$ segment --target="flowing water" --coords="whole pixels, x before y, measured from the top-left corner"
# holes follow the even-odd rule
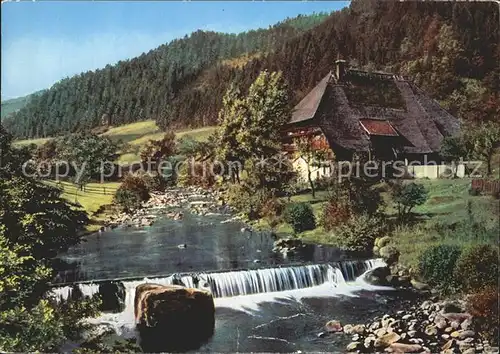
[[[398,304],[397,295],[388,288],[372,286],[363,281],[362,273],[384,264],[378,260],[354,260],[352,256],[333,248],[317,246],[306,247],[297,259],[282,259],[271,252],[274,239],[267,233],[242,231],[243,224],[227,221],[229,217],[224,215],[196,216],[187,213],[183,221],[174,221],[161,218],[151,227],[146,229],[118,229],[89,237],[88,241],[72,249],[60,258],[67,262],[74,262],[76,266],[72,270],[61,271],[57,281],[62,282],[75,280],[84,281],[76,286],[84,296],[91,296],[99,292],[99,280],[112,279],[123,284],[125,291],[125,310],[120,313],[103,313],[101,317],[89,321],[108,326],[124,337],[135,337],[134,300],[136,286],[145,283],[168,284],[177,283],[210,290],[215,297],[216,313],[216,326],[214,336],[198,351],[234,352],[238,351],[267,352],[315,351],[341,351],[349,340],[348,336],[318,337],[325,323],[332,319],[350,322],[364,322],[375,314]],[[60,301],[70,298],[75,287],[66,285],[53,288],[54,297]]]

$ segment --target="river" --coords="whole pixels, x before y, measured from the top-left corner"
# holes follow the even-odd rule
[[[85,295],[93,295],[99,291],[98,281],[118,278],[125,288],[125,310],[120,313],[105,313],[93,322],[109,325],[119,334],[126,337],[135,336],[133,309],[135,286],[144,282],[169,284],[177,273],[184,284],[190,286],[195,279],[201,279],[199,286],[210,288],[215,295],[216,319],[214,336],[197,350],[211,352],[279,352],[318,351],[322,352],[343,351],[351,336],[340,334],[323,336],[325,322],[333,319],[346,323],[362,323],[388,310],[402,306],[405,295],[390,288],[372,286],[363,281],[361,274],[384,263],[378,260],[355,259],[352,255],[330,247],[310,244],[297,258],[283,259],[272,252],[274,239],[269,232],[248,231],[242,223],[230,220],[230,215],[211,213],[203,216],[191,214],[184,208],[184,219],[176,221],[160,216],[152,226],[144,228],[118,228],[89,236],[86,241],[72,248],[59,258],[75,265],[72,269],[60,272],[58,282],[85,281],[77,287]],[[67,285],[53,290],[59,298],[67,298],[73,290]]]

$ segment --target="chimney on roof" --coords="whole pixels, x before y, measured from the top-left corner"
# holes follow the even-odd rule
[[[344,81],[344,79],[346,72],[347,63],[345,60],[339,59],[335,61],[336,69],[336,78],[338,82]]]

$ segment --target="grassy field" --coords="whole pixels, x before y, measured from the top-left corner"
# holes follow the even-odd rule
[[[38,145],[36,146],[42,145],[48,141],[52,139],[50,138],[40,138],[36,139],[32,139],[15,141],[14,144],[14,146],[23,147],[23,146],[27,146],[31,144],[33,144]]]
[[[140,161],[140,152],[144,145],[150,140],[159,140],[164,136],[165,132],[159,130],[153,120],[145,122],[135,123],[129,125],[113,128],[104,134],[117,141],[121,140],[126,143],[126,145],[117,162],[121,164],[136,162]],[[206,141],[211,134],[215,131],[216,127],[202,127],[204,128],[192,129],[188,129],[176,131],[176,137],[179,138],[188,136],[198,141]]]
[[[63,191],[62,197],[73,203],[79,204],[90,214],[96,212],[101,205],[111,204],[114,194],[120,183],[118,182],[92,183],[85,185],[84,190],[80,190],[78,186],[70,182],[62,181],[58,182],[52,181],[46,181],[46,183],[62,189]]]
[[[95,214],[101,206],[112,204],[114,193],[121,183],[117,182],[93,183],[86,184],[84,190],[80,190],[78,186],[70,182],[60,181],[61,182],[49,181],[45,181],[45,183],[63,189],[62,197],[71,202],[81,206],[88,214],[91,219],[86,231],[96,231],[100,228],[107,217],[107,215],[102,213],[97,215]]]
[[[412,226],[400,227],[393,232],[393,244],[400,250],[402,263],[415,267],[418,261],[419,255],[429,246],[441,243],[458,244],[465,246],[480,243],[498,243],[498,233],[500,209],[500,201],[490,196],[469,196],[470,179],[457,179],[455,180],[421,180],[417,182],[424,185],[429,192],[429,198],[425,204],[415,208],[416,217],[420,219],[420,223]]]

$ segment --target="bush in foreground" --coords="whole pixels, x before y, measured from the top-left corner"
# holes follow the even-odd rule
[[[142,178],[129,174],[117,190],[115,194],[114,201],[121,206],[127,212],[140,207],[142,202],[148,200],[150,196],[149,191],[146,184]]]
[[[416,206],[424,204],[427,200],[428,196],[428,192],[422,184],[413,183],[406,184],[401,184],[397,183],[393,185],[392,192],[392,199],[396,204],[398,212],[398,216],[401,221],[405,221],[409,219],[408,218],[413,208]]]
[[[467,310],[473,317],[473,323],[476,331],[484,334],[488,339],[493,341],[493,345],[498,345],[499,331],[499,310],[498,303],[499,299],[498,288],[495,286],[488,286],[470,295],[467,300]]]
[[[336,237],[339,241],[339,245],[344,248],[351,251],[364,252],[372,250],[375,239],[383,234],[385,230],[385,226],[380,217],[372,216],[365,214],[357,216],[352,216],[344,223],[334,229],[333,231]]]
[[[443,289],[449,289],[456,285],[453,279],[454,272],[456,263],[462,251],[460,246],[454,245],[440,244],[442,245],[432,246],[423,252],[419,259],[419,272],[430,285],[439,287]]]
[[[167,187],[167,180],[161,175],[157,173],[153,175],[148,173],[144,173],[144,174],[140,176],[146,186],[147,190],[151,192],[164,192]]]
[[[272,197],[265,202],[262,206],[261,211],[262,216],[264,217],[271,229],[273,229],[279,224],[284,207],[284,203],[278,198]]]
[[[498,284],[498,268],[499,256],[498,249],[492,245],[485,244],[481,245],[476,245],[469,248],[465,249],[458,259],[456,265],[454,272],[454,276],[460,283],[464,291],[473,291],[481,288],[485,286],[492,286]]]
[[[265,189],[254,190],[245,184],[230,184],[227,189],[226,196],[228,204],[232,206],[238,210],[251,220],[255,220],[263,215],[263,209],[265,205],[273,196],[269,190]]]
[[[325,205],[321,217],[321,224],[326,231],[330,231],[337,226],[347,221],[351,215],[351,210],[349,206],[341,199],[335,198],[331,198]]]
[[[284,215],[284,219],[293,229],[295,233],[299,233],[308,230],[313,230],[316,226],[316,222],[313,210],[309,203],[294,203],[289,205],[285,208]]]

